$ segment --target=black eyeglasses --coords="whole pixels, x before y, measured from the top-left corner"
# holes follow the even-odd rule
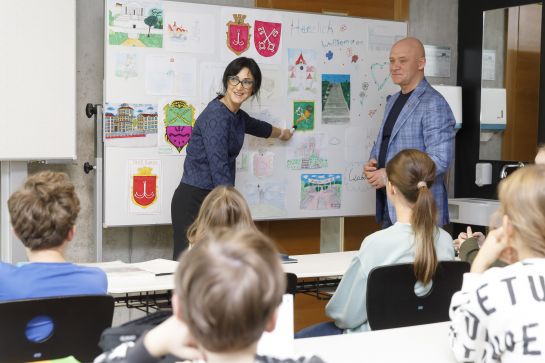
[[[236,87],[239,83],[242,83],[243,88],[247,89],[251,89],[253,87],[254,83],[254,81],[250,79],[245,79],[241,80],[237,77],[239,76],[228,76],[227,78],[229,82],[229,84]]]

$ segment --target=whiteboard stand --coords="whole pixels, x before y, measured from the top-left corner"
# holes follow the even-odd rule
[[[102,105],[98,104],[94,105],[89,102],[86,106],[85,112],[88,118],[93,118],[95,125],[95,160],[93,165],[87,162],[84,165],[84,171],[88,174],[94,169],[94,182],[95,186],[94,190],[95,212],[95,228],[96,250],[96,262],[103,262],[103,226],[102,224],[103,218],[103,147],[102,136],[103,128]]]
[[[26,251],[24,246],[12,231],[7,203],[9,198],[12,193],[19,189],[26,179],[28,174],[27,161],[2,161],[0,171],[0,199],[1,207],[0,211],[1,251],[1,260],[5,262],[12,263],[27,261]]]
[[[344,251],[344,217],[329,217],[325,218],[320,218],[320,253],[339,252]]]

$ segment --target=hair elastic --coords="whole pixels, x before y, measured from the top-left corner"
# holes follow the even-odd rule
[[[427,187],[427,183],[424,181],[419,181],[417,184],[417,188],[420,189]]]

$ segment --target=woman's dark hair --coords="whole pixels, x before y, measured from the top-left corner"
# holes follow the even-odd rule
[[[227,66],[224,72],[222,80],[223,90],[224,95],[228,86],[228,77],[232,76],[236,76],[243,68],[248,68],[254,78],[254,84],[252,90],[252,95],[257,95],[259,91],[261,85],[262,77],[260,69],[256,62],[251,58],[243,57],[239,57],[230,62]]]
[[[436,166],[432,159],[424,152],[413,149],[405,149],[400,152],[389,161],[386,166],[386,174],[389,181],[404,197],[412,206],[412,213],[410,222],[415,235],[415,251],[414,272],[417,280],[425,284],[431,281],[438,263],[434,242],[434,236],[437,232],[435,224],[437,215],[437,209],[433,194],[430,189],[435,181]]]

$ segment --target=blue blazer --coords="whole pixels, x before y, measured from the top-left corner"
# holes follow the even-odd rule
[[[441,94],[433,88],[424,78],[410,96],[397,119],[390,138],[386,156],[386,162],[393,158],[397,153],[404,149],[416,149],[426,152],[436,164],[436,179],[431,189],[437,203],[438,217],[438,225],[442,226],[449,223],[447,193],[444,178],[453,158],[453,150],[455,131],[455,120],[452,112],[448,104]],[[383,122],[369,158],[378,160],[384,125],[386,119],[400,93],[399,92],[387,98]],[[376,209],[377,222],[381,223],[384,209],[383,200],[377,196]],[[388,212],[393,224],[396,220],[394,206],[388,201]]]

